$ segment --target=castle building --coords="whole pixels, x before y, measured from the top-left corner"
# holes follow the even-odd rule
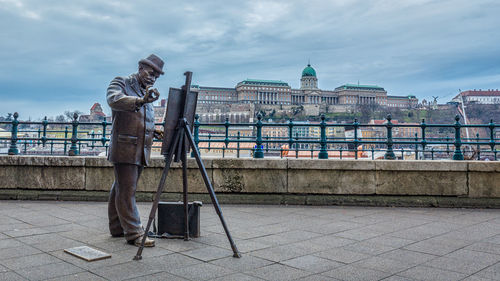
[[[198,100],[200,104],[213,103],[265,104],[274,105],[291,105],[312,104],[341,105],[348,106],[377,104],[375,105],[404,108],[412,108],[417,106],[419,100],[414,96],[388,96],[386,90],[382,87],[374,85],[346,84],[340,86],[332,90],[321,90],[318,85],[318,80],[315,69],[309,64],[303,69],[300,81],[300,89],[292,89],[288,83],[280,80],[267,80],[247,79],[238,83],[235,88],[204,87],[194,86],[199,92]]]

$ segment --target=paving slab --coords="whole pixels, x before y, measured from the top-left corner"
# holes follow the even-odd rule
[[[321,274],[340,280],[357,280],[361,281],[380,280],[390,276],[390,273],[383,272],[371,269],[353,266],[351,265],[345,265],[345,266],[338,268],[332,270]]]
[[[233,270],[241,272],[245,272],[258,268],[269,265],[274,263],[274,262],[260,258],[249,255],[246,255],[242,258],[238,258],[228,257],[212,261],[210,263]]]
[[[16,273],[11,271],[6,271],[8,272],[0,272],[0,280],[5,281],[20,281],[29,280],[24,277]]]
[[[228,275],[235,273],[234,271],[229,269],[212,264],[208,263],[203,263],[180,268],[168,269],[167,271],[172,274],[186,278],[190,280],[208,280]]]
[[[412,278],[416,280],[422,280],[451,281],[460,280],[468,276],[466,274],[445,270],[424,266],[417,266],[397,274],[401,276]]]
[[[89,272],[78,272],[80,273],[76,273],[58,277],[49,279],[46,280],[49,281],[69,281],[67,280],[76,281],[107,281],[107,279],[101,277]]]
[[[358,242],[344,246],[342,248],[350,251],[364,253],[371,255],[377,255],[394,250],[396,248],[388,246],[385,245],[372,243],[368,241],[361,241],[363,242]]]
[[[412,264],[415,265],[421,264],[430,260],[437,258],[439,256],[428,254],[402,249],[397,249],[392,251],[381,254],[380,257],[386,258],[394,260],[407,262]]]
[[[208,262],[209,261],[219,259],[225,257],[232,256],[233,252],[229,250],[216,247],[212,246],[208,246],[206,247],[200,248],[188,251],[183,252],[184,255],[204,261]]]
[[[61,262],[57,263],[48,264],[34,267],[23,268],[16,270],[16,273],[30,280],[43,280],[63,276],[69,275],[75,273],[84,272],[85,270],[66,262]]]
[[[266,279],[257,278],[257,277],[241,273],[235,273],[237,274],[233,274],[225,276],[212,279],[210,280],[213,281],[236,281],[234,280],[243,281],[255,281],[264,280]]]
[[[339,262],[346,264],[352,263],[361,260],[371,257],[370,255],[362,253],[350,251],[345,249],[339,248],[334,248],[336,249],[332,249],[325,251],[320,252],[313,254],[316,256]]]
[[[414,266],[414,265],[408,262],[397,260],[393,260],[376,256],[350,264],[355,267],[360,267],[372,269],[379,271],[388,273],[393,274],[406,270]]]
[[[63,261],[51,255],[45,253],[37,254],[19,257],[1,260],[0,263],[6,267],[12,270],[16,270],[29,267],[35,267],[49,264],[62,262]]]
[[[425,266],[427,266],[445,270],[453,271],[470,275],[475,273],[481,270],[486,268],[494,263],[494,262],[479,259],[475,260],[463,259],[459,259],[443,257],[439,257],[423,264]]]
[[[42,253],[42,251],[28,245],[21,245],[19,246],[0,249],[0,258],[1,260],[8,259],[32,255]]]
[[[250,253],[250,255],[265,259],[276,262],[278,262],[305,255],[308,254],[293,246],[287,245],[280,245],[282,246],[277,246],[256,251]]]
[[[109,280],[122,280],[130,278],[138,277],[155,273],[161,272],[160,270],[156,269],[149,265],[143,262],[139,261],[134,261],[133,262],[131,258],[130,261],[124,263],[108,266],[101,267],[89,270],[90,272]]]
[[[297,279],[310,275],[311,274],[306,271],[280,264],[274,264],[256,269],[245,273],[247,274],[258,277],[265,280],[270,280],[277,281],[284,280],[282,281]]]
[[[283,264],[299,269],[314,273],[320,273],[331,270],[338,267],[343,266],[344,264],[315,256],[309,255],[295,258],[281,262]]]
[[[144,280],[151,281],[166,281],[164,280],[173,281],[187,281],[190,279],[186,279],[166,272],[159,272],[161,273],[157,273],[145,275],[128,279],[124,279],[124,280],[129,281],[146,281]]]

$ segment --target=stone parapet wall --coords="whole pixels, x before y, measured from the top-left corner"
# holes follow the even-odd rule
[[[230,194],[335,195],[436,196],[468,198],[500,198],[500,162],[458,161],[431,161],[341,160],[270,159],[226,158],[207,158],[203,160],[216,192]],[[103,157],[31,156],[0,156],[0,190],[43,190],[106,191],[110,189],[114,177],[112,165]],[[163,158],[153,158],[150,166],[145,168],[138,187],[139,192],[155,192],[164,166]],[[198,194],[207,192],[194,159],[188,159],[188,177],[189,191]],[[166,193],[178,193],[182,191],[181,169],[179,163],[173,163],[167,179]]]

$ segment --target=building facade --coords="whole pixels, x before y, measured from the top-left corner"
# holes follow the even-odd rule
[[[237,94],[237,101],[240,103],[271,104],[277,105],[282,104],[291,104],[291,87],[285,82],[277,80],[265,80],[247,79],[242,81],[237,84],[235,89]]]
[[[198,103],[205,104],[217,104],[234,103],[238,102],[238,95],[235,88],[208,87],[199,86],[197,85],[193,85],[192,88],[198,90]]]
[[[480,90],[473,89],[475,90],[470,90],[464,91],[459,94],[452,99],[453,102],[462,103],[462,99],[464,103],[490,104],[500,104],[500,91],[497,89]]]
[[[410,108],[416,108],[418,105],[418,100],[414,95],[402,96],[395,96],[389,95],[388,97],[387,95],[387,100],[385,105],[388,107],[397,108],[401,108],[405,109]]]

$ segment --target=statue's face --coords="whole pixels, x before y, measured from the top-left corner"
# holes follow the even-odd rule
[[[148,86],[151,87],[153,86],[156,80],[160,75],[161,74],[148,65],[144,64],[139,65],[138,77],[139,81],[142,87],[147,88]]]

